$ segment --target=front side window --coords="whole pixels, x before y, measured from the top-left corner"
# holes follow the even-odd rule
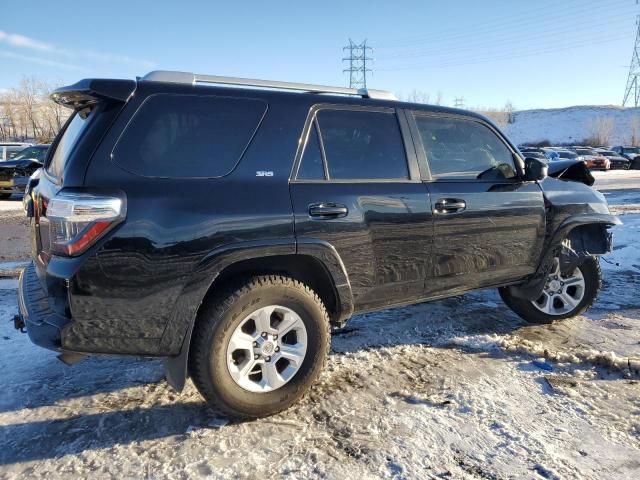
[[[160,94],[149,97],[136,113],[124,132],[114,150],[114,161],[125,169],[142,176],[175,178],[180,177],[218,177],[228,174],[239,161],[257,129],[268,107],[264,101],[254,99],[206,96]]]
[[[407,161],[400,129],[394,113],[354,110],[333,110],[323,109],[318,112],[316,116],[324,150],[329,179],[371,179],[400,180],[409,178]]]
[[[505,144],[491,129],[477,121],[447,117],[439,117],[415,114],[414,116],[431,174],[434,179],[489,180],[502,180],[516,177],[513,155],[511,151]]]

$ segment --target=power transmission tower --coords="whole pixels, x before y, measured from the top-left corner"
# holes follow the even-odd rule
[[[627,81],[622,105],[626,106],[632,96],[633,99],[633,106],[638,107],[640,99],[640,50],[640,14],[636,18],[636,37]]]
[[[454,100],[454,107],[457,108],[464,108],[464,97],[456,97]]]
[[[349,38],[349,45],[343,48],[343,51],[348,50],[348,57],[343,57],[342,62],[348,62],[348,68],[343,70],[343,73],[349,72],[350,76],[349,81],[349,88],[367,88],[367,71],[372,73],[372,69],[367,68],[367,62],[371,62],[372,58],[367,56],[367,51],[373,52],[372,48],[366,45],[367,41],[366,38],[362,43],[358,44],[355,43]]]

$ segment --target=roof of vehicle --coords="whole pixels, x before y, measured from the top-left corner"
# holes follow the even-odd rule
[[[343,87],[336,87],[299,83],[205,75],[184,72],[162,71],[153,71],[143,77],[139,77],[135,80],[88,78],[71,85],[60,87],[51,94],[52,100],[68,108],[79,109],[101,100],[126,102],[136,90],[144,88],[148,93],[181,93],[186,90],[190,93],[194,92],[194,87],[200,91],[210,88],[214,94],[222,92],[226,95],[246,96],[248,92],[258,92],[267,102],[271,98],[295,97],[309,104],[325,103],[411,109],[425,112],[458,115],[473,118],[494,125],[492,120],[476,112],[443,106],[399,101],[392,93],[374,89],[359,90]]]
[[[244,90],[250,90],[261,91],[274,96],[282,95],[295,96],[302,95],[308,98],[313,98],[317,101],[318,96],[331,98],[331,102],[383,106],[429,110],[435,112],[456,114],[475,117],[493,123],[487,117],[472,111],[436,105],[399,101],[393,93],[381,90],[371,89],[354,89],[345,87],[256,79],[197,74],[189,72],[165,71],[153,71],[138,79],[138,82],[145,82],[163,84],[175,86],[200,86],[223,89],[231,91]]]

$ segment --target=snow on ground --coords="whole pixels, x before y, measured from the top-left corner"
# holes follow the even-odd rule
[[[504,130],[511,140],[518,144],[530,142],[537,142],[547,140],[553,143],[567,143],[579,144],[594,134],[592,125],[600,119],[610,119],[613,123],[609,142],[613,145],[625,145],[631,142],[632,129],[636,129],[636,138],[640,131],[640,108],[626,108],[615,106],[576,106],[566,108],[526,110],[514,112],[514,122],[505,126]]]
[[[55,360],[55,354],[35,347],[7,321],[0,322],[0,446],[0,478],[277,478],[586,478],[640,478],[640,303],[638,296],[640,281],[640,214],[621,211],[624,225],[615,229],[615,250],[602,262],[606,284],[595,306],[585,316],[544,326],[528,326],[508,310],[494,291],[482,291],[446,300],[358,316],[343,330],[334,334],[328,368],[311,394],[288,411],[263,420],[233,423],[206,407],[191,382],[179,396],[164,381],[161,361],[148,359],[90,358],[70,368]],[[8,320],[16,310],[16,279],[0,279],[0,319]],[[640,204],[640,194],[623,189],[609,192],[609,203]]]

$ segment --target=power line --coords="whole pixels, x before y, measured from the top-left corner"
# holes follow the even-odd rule
[[[533,43],[536,47],[549,41],[557,43],[562,40],[587,40],[605,32],[601,31],[586,30],[568,31],[565,24],[552,29],[531,30],[522,32],[498,32],[476,38],[461,39],[454,42],[442,42],[440,38],[434,38],[430,47],[422,49],[376,56],[376,60],[400,61],[422,57],[440,57],[444,54],[449,56],[453,53],[477,51],[479,48],[502,47],[506,46],[515,48],[518,44]],[[628,22],[629,12],[602,17],[602,22],[607,25],[607,32],[622,30],[615,27],[622,27]]]
[[[581,0],[576,4],[554,5],[552,9],[546,6],[507,16],[495,16],[496,20],[479,23],[471,28],[466,28],[452,32],[449,28],[438,31],[430,31],[425,35],[406,37],[386,45],[378,46],[377,51],[391,51],[406,50],[408,45],[411,50],[421,44],[432,44],[436,41],[476,38],[478,34],[484,35],[493,34],[500,30],[524,34],[531,30],[539,35],[546,35],[546,28],[549,23],[564,22],[562,26],[568,31],[575,33],[580,29],[570,28],[579,25],[582,16],[586,15],[592,20],[596,15],[598,19],[598,25],[591,25],[595,28],[603,23],[600,19],[602,15],[598,15],[598,10],[603,8],[606,12],[617,11],[616,6],[626,4],[628,0],[610,0],[604,4],[601,0],[595,0],[588,2]]]
[[[349,56],[342,59],[343,62],[348,62],[348,68],[343,70],[343,73],[348,72],[350,76],[349,81],[349,88],[367,88],[367,72],[372,72],[371,68],[367,68],[367,61],[371,62],[372,58],[367,56],[367,51],[373,52],[372,48],[366,45],[367,41],[366,38],[362,43],[358,44],[355,43],[349,38],[349,45],[343,48],[343,51],[348,50]]]
[[[464,97],[455,97],[454,102],[454,107],[457,108],[464,108]]]
[[[485,63],[493,63],[499,60],[506,60],[533,56],[578,48],[593,45],[599,45],[615,41],[626,38],[626,33],[613,36],[591,36],[590,41],[564,44],[557,44],[557,40],[544,48],[529,50],[519,48],[512,52],[504,52],[483,57],[472,55],[442,59],[438,62],[415,63],[377,68],[378,71],[388,71],[411,70],[430,68],[440,68],[471,65]],[[544,43],[540,45],[544,47]]]

